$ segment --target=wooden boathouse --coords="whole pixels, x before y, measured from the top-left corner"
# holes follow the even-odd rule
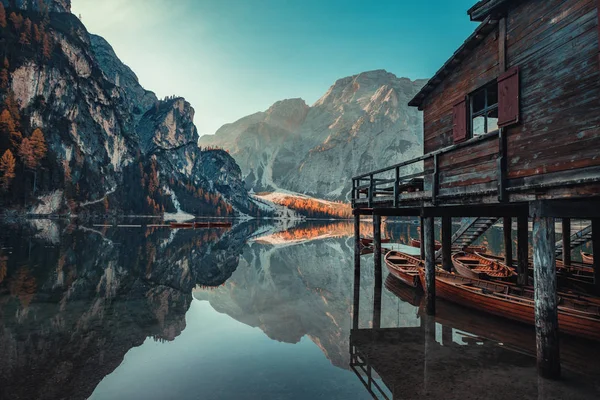
[[[444,269],[452,270],[451,252],[471,243],[459,239],[469,232],[481,232],[503,218],[506,242],[506,263],[512,265],[511,229],[513,218],[517,221],[517,268],[519,285],[528,285],[529,245],[529,221],[533,224],[533,250],[536,340],[539,374],[556,379],[560,374],[558,308],[556,258],[560,255],[567,266],[571,263],[571,219],[591,220],[591,226],[585,233],[593,242],[594,253],[600,255],[600,53],[599,0],[480,0],[467,12],[471,19],[480,23],[474,32],[409,103],[424,113],[424,156],[370,172],[353,178],[352,201],[355,218],[355,269],[360,269],[360,216],[373,216],[376,281],[381,279],[381,216],[417,216],[421,218],[427,289],[427,311],[435,314],[435,269],[438,256]],[[434,218],[441,218],[442,249],[436,255],[434,236]],[[472,223],[453,235],[451,226],[453,218],[473,218]],[[595,291],[600,294],[600,257],[595,257],[593,266]],[[555,238],[556,218],[562,221],[563,240],[557,244]]]

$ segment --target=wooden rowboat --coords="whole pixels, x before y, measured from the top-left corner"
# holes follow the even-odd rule
[[[372,238],[360,238],[360,242],[363,247],[369,247],[373,246],[374,243],[374,239]],[[381,243],[389,243],[390,241],[390,239],[386,239],[382,238],[381,241]]]
[[[194,228],[225,228],[232,227],[232,223],[230,222],[197,222],[195,223],[194,224]]]
[[[421,241],[416,239],[410,238],[410,246],[418,248],[421,248]],[[440,242],[436,240],[435,243],[435,250],[437,250],[441,249],[442,245],[441,242]]]
[[[194,228],[194,223],[181,223],[171,222],[170,224],[170,228],[177,229],[190,229]]]
[[[588,264],[592,264],[594,263],[593,254],[582,252],[581,253],[583,263]]]
[[[435,271],[436,295],[443,299],[471,308],[531,325],[535,325],[534,298],[533,291],[499,283],[469,278],[439,270]],[[578,295],[559,293],[558,314],[559,330],[565,333],[594,340],[600,340],[600,300]],[[425,273],[422,268],[419,272],[421,284],[425,287]]]
[[[466,277],[476,279],[509,279],[516,275],[514,271],[504,264],[481,256],[477,254],[473,254],[464,252],[461,252],[452,254],[452,259],[454,267],[459,274]]]
[[[420,259],[414,257],[404,253],[396,251],[389,251],[384,258],[384,259],[388,269],[392,275],[401,281],[412,287],[418,287],[420,282],[419,279],[418,270],[422,268],[422,263]]]

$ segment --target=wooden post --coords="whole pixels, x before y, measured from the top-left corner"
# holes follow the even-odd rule
[[[374,247],[374,273],[375,289],[374,304],[373,327],[376,328],[380,327],[376,323],[376,314],[379,310],[379,318],[380,320],[381,304],[381,293],[379,294],[379,298],[377,298],[377,287],[381,292],[382,282],[382,259],[381,236],[381,216],[377,215],[373,215],[373,225]]]
[[[373,328],[378,330],[381,326],[382,299],[382,279],[375,279],[374,291],[373,304]],[[377,270],[375,273],[377,278]],[[381,276],[381,273],[378,275]]]
[[[513,264],[512,241],[512,218],[508,217],[503,217],[503,222],[504,246],[505,264],[512,268]]]
[[[424,217],[424,242],[421,244],[425,251],[425,265],[426,287],[426,313],[429,315],[435,315],[435,252],[434,227],[434,217]]]
[[[594,218],[592,221],[592,249],[594,260],[593,266],[594,272],[594,282],[597,294],[600,294],[600,219]]]
[[[519,216],[517,219],[517,253],[518,262],[517,266],[518,280],[517,282],[519,286],[528,286],[529,264],[529,231],[528,218],[525,216]]]
[[[569,266],[571,265],[571,220],[568,218],[562,218],[562,241],[563,249],[562,258],[564,265]]]
[[[419,237],[420,243],[420,249],[421,255],[420,253],[421,260],[425,260],[425,256],[424,237],[424,218],[422,217],[420,217],[420,239]]]
[[[452,217],[443,217],[442,220],[441,234],[442,236],[442,266],[446,271],[451,272],[452,270],[452,262],[451,258],[452,248]]]
[[[453,331],[451,327],[443,325],[442,328],[442,345],[445,346],[451,346],[453,342]]]
[[[354,246],[354,293],[353,316],[353,329],[358,329],[359,325],[359,305],[360,283],[360,258],[361,254],[360,233],[360,215],[357,213],[355,213],[354,218],[354,237],[355,241]]]
[[[533,218],[534,275],[535,309],[535,320],[538,373],[544,378],[559,379],[561,372],[559,349],[557,299],[556,259],[555,250],[555,219],[551,217],[540,216],[540,202],[532,203],[531,213]]]

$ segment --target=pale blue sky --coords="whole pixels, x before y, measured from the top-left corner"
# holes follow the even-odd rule
[[[374,69],[385,69],[397,75],[413,79],[430,77],[436,71],[475,28],[475,23],[469,21],[466,11],[476,0],[167,0],[72,0],[74,14],[81,14],[89,31],[103,36],[112,44],[120,58],[134,70],[145,87],[162,97],[175,94],[185,97],[196,109],[195,121],[201,134],[212,133],[222,125],[254,112],[264,110],[277,100],[300,96],[311,105],[339,78]]]

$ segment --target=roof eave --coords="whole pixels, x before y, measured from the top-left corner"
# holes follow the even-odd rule
[[[499,22],[488,16],[475,30],[436,73],[408,104],[410,107],[417,107],[422,111],[422,105],[424,101],[429,95],[464,59],[474,49],[479,45],[496,26]]]

